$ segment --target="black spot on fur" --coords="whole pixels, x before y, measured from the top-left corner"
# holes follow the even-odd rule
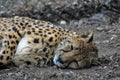
[[[53,37],[50,37],[49,40],[49,42],[52,42],[53,41]]]
[[[6,60],[9,60],[10,58],[11,57],[7,56]]]
[[[32,33],[29,31],[26,33],[30,35]]]
[[[43,32],[46,33],[46,31]]]
[[[10,49],[10,46],[8,46],[8,49]]]
[[[10,40],[12,37],[12,35],[9,35]]]
[[[54,41],[57,42],[57,39]]]
[[[33,27],[30,25],[28,25],[28,27]]]
[[[36,24],[35,28],[39,28]]]
[[[58,31],[57,34],[60,34]]]
[[[40,28],[39,30],[43,31],[41,30],[44,30]]]
[[[47,35],[44,35],[44,37],[47,37]]]
[[[5,52],[8,53],[8,52],[9,51]]]
[[[37,38],[35,38],[33,42],[35,43],[39,43],[39,39]]]
[[[46,29],[46,31],[49,31],[49,29]]]
[[[8,31],[11,31],[11,29],[8,29]]]
[[[29,24],[27,23],[25,23],[25,26]]]
[[[55,36],[56,37],[57,37],[56,33]]]
[[[43,34],[40,34],[40,36],[43,36]]]
[[[1,52],[4,54],[5,54],[5,51]]]
[[[22,38],[22,36],[19,32],[18,30],[17,33],[19,36],[20,37]]]
[[[21,37],[22,37],[20,33],[19,32],[16,27],[13,27],[13,31],[17,32],[17,34]]]
[[[16,41],[17,45],[19,42],[17,39]]]
[[[51,47],[53,46],[49,45],[50,48],[53,48]]]
[[[13,55],[12,51],[11,54],[10,52],[11,56]]]
[[[11,28],[13,29],[13,31],[17,32],[17,28],[15,27]]]
[[[46,48],[44,48],[43,51],[44,52],[48,49]]]
[[[10,47],[11,52],[13,49],[13,47]]]
[[[53,30],[53,33],[57,32],[55,31],[57,30]]]
[[[11,51],[15,49],[15,46],[11,47],[10,48]]]
[[[28,65],[30,65],[32,63],[29,61],[24,62]]]
[[[14,23],[17,25],[18,25],[18,23]]]
[[[25,29],[25,27],[22,27],[22,29]]]
[[[42,33],[42,31],[37,31],[40,33]]]
[[[13,34],[13,38],[17,39],[18,38],[14,35]]]
[[[48,32],[48,34],[51,34],[51,32]]]
[[[6,39],[4,42],[5,43],[7,43]]]
[[[20,23],[21,26],[23,26],[23,23]]]
[[[1,54],[0,59],[1,60],[3,60],[3,56]]]
[[[29,40],[28,43],[31,43]]]
[[[13,41],[11,41],[11,44],[15,44],[15,42]]]
[[[36,29],[32,28],[32,32],[35,32],[35,30]]]
[[[37,33],[35,33],[35,35],[40,35]]]
[[[15,49],[15,46],[13,46],[13,49]]]

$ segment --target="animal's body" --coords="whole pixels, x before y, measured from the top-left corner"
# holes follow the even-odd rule
[[[2,43],[2,47],[0,53],[0,65],[5,65],[12,61],[15,65],[19,65],[25,63],[30,63],[34,64],[39,65],[42,63],[47,64],[50,62],[55,64],[57,66],[63,68],[71,68],[76,69],[81,68],[88,67],[97,59],[98,55],[98,51],[96,46],[94,42],[93,41],[93,32],[91,31],[86,32],[83,34],[79,35],[72,31],[67,30],[52,24],[52,23],[39,20],[32,19],[27,17],[23,17],[15,16],[16,17],[8,18],[0,18],[0,36],[3,40]]]

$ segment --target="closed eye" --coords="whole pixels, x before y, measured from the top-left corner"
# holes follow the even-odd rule
[[[69,52],[73,50],[73,45],[69,45],[67,46],[63,49],[60,50],[64,52]]]

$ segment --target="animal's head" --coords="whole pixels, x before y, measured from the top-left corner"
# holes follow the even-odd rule
[[[53,60],[56,66],[63,68],[68,68],[77,69],[85,67],[87,67],[88,63],[90,65],[92,61],[92,59],[96,58],[98,56],[97,53],[97,51],[98,53],[97,48],[94,42],[93,41],[93,31],[90,30],[84,33],[85,34],[77,35],[70,35],[66,37],[67,38],[63,40],[58,46],[56,51],[55,52],[54,60]],[[87,62],[84,61],[89,61]]]

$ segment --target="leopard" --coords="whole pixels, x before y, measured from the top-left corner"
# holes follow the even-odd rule
[[[1,18],[0,19],[0,37],[2,40],[2,46],[0,52],[0,66],[6,65],[12,62],[13,63],[17,66],[19,66],[23,64],[29,64],[40,65],[44,64],[49,65],[54,65],[58,67],[59,68],[64,68],[79,69],[87,67],[89,67],[97,61],[98,57],[98,50],[96,45],[94,41],[93,40],[94,33],[93,30],[89,30],[79,34],[74,31],[67,29],[65,29],[50,22],[36,19],[33,19],[28,17],[18,16],[13,16],[15,17]]]

